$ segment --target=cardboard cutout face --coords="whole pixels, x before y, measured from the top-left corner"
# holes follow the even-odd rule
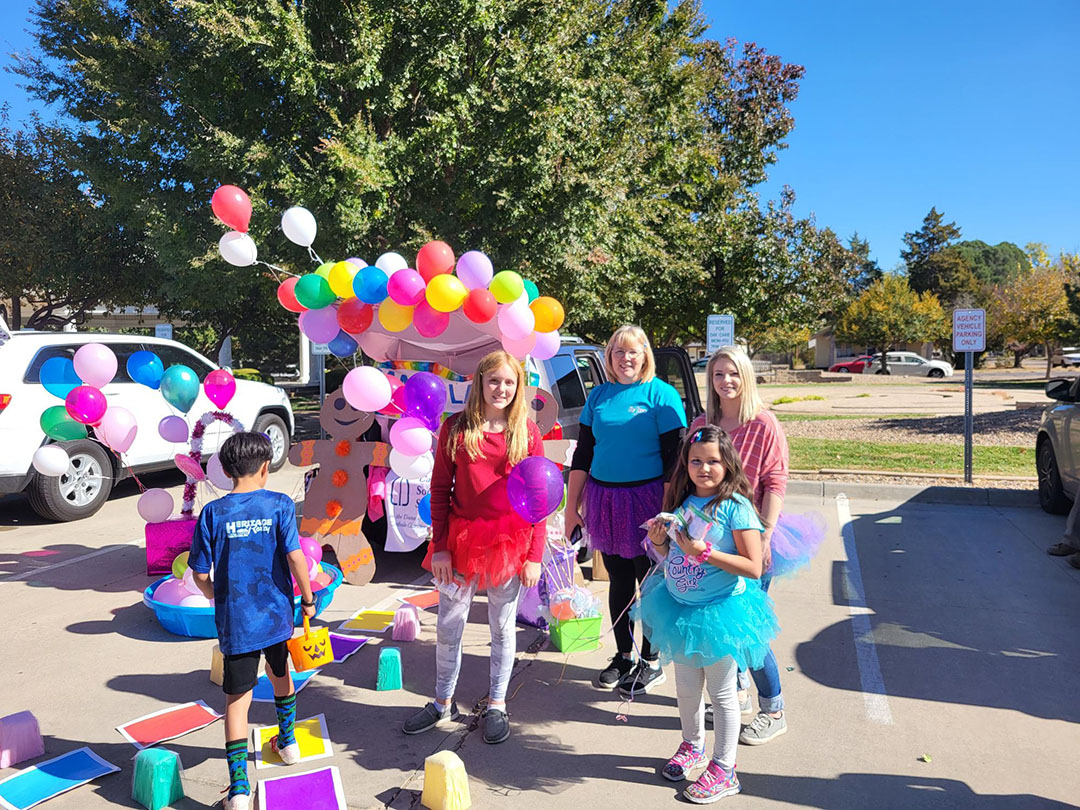
[[[553,428],[558,416],[558,406],[554,397],[549,391],[530,386],[525,391],[526,396],[528,418],[533,420],[538,425],[541,435],[545,435]]]
[[[323,429],[332,437],[339,440],[359,440],[363,433],[370,427],[374,420],[374,414],[357,410],[351,406],[345,397],[341,388],[327,395],[320,414],[320,423]]]

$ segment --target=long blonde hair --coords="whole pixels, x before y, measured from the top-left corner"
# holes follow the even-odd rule
[[[458,446],[463,445],[470,459],[474,461],[482,457],[480,446],[483,437],[484,409],[485,402],[483,393],[484,377],[504,365],[516,374],[517,386],[514,396],[506,410],[507,425],[505,435],[508,463],[514,465],[523,460],[528,454],[529,439],[524,372],[521,362],[505,351],[496,350],[483,357],[479,363],[463,410],[452,426],[448,439],[451,456],[455,453]]]
[[[623,325],[614,332],[607,343],[605,350],[605,369],[609,382],[617,383],[618,379],[615,373],[612,354],[616,346],[625,346],[632,343],[640,344],[645,357],[639,381],[648,382],[655,377],[656,362],[646,334],[638,325]]]
[[[713,378],[715,366],[720,359],[728,359],[734,364],[740,377],[740,406],[738,416],[740,426],[753,419],[765,408],[757,388],[756,377],[750,357],[738,346],[725,346],[717,350],[709,360],[706,370],[706,419],[709,424],[719,424],[721,416],[720,398],[715,389]]]

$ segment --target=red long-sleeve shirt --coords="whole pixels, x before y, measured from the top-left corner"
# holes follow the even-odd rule
[[[788,445],[782,427],[772,412],[763,409],[752,419],[741,425],[730,433],[733,444],[739,455],[753,495],[753,503],[756,509],[761,510],[766,492],[772,492],[784,498],[788,479],[789,454]],[[706,425],[706,417],[701,414],[688,430],[692,433]]]
[[[467,519],[496,519],[511,511],[507,493],[507,481],[511,468],[508,462],[504,433],[484,433],[480,445],[480,456],[475,460],[470,459],[461,441],[452,455],[448,445],[450,429],[459,416],[455,415],[446,420],[441,429],[434,461],[430,492],[434,552],[448,549],[449,515]],[[546,522],[533,524],[532,540],[527,558],[529,562],[542,562],[546,536]],[[529,434],[528,455],[544,456],[543,442],[538,427],[530,419],[527,423]]]

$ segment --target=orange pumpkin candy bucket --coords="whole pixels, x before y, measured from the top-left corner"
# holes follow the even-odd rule
[[[333,658],[328,628],[318,628],[312,632],[309,622],[309,617],[303,616],[304,634],[293,638],[286,643],[295,671],[303,671],[313,669],[331,662]]]

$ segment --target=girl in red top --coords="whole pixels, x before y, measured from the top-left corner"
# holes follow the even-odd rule
[[[531,588],[539,579],[546,532],[545,523],[530,524],[514,512],[508,501],[507,482],[511,469],[528,455],[543,456],[543,443],[538,427],[527,418],[524,375],[521,363],[504,351],[495,351],[481,359],[463,412],[446,420],[440,432],[431,484],[432,541],[424,566],[432,571],[441,591],[437,631],[435,700],[404,722],[404,733],[417,734],[458,718],[458,711],[453,698],[460,667],[462,638],[473,597],[480,587],[487,590],[489,623],[491,631],[490,689],[483,734],[486,743],[501,743],[511,734],[504,701],[515,654],[515,617],[520,587]]]

